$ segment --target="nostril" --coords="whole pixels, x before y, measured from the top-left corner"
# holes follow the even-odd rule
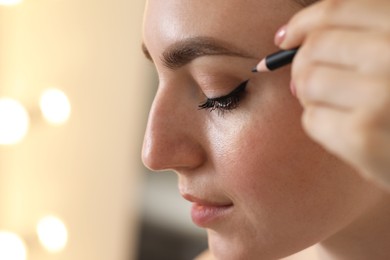
[[[204,163],[206,156],[201,144],[191,138],[186,137],[184,134],[177,133],[171,136],[160,137],[158,140],[155,135],[154,138],[145,138],[142,153],[142,159],[144,166],[153,171],[177,170],[185,168],[188,169],[193,169],[198,167]]]

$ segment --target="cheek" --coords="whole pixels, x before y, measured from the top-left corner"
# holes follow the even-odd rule
[[[259,112],[255,118],[248,118],[244,125],[235,138],[235,149],[231,151],[225,159],[228,162],[237,162],[237,164],[233,164],[231,168],[229,183],[237,196],[245,202],[251,200],[256,203],[260,200],[263,204],[276,205],[281,205],[286,196],[298,195],[307,191],[309,186],[315,184],[310,181],[315,181],[309,173],[309,169],[321,161],[322,151],[307,138],[302,130],[300,123],[300,108],[298,104],[293,101],[287,100],[280,106],[281,100],[271,100],[267,109],[259,109],[256,111],[265,111],[262,115]],[[267,113],[267,111],[272,111],[272,113]]]
[[[255,179],[267,177],[273,178],[282,171],[284,175],[297,165],[291,155],[304,154],[314,146],[304,133],[301,126],[300,120],[302,109],[297,100],[290,94],[288,86],[289,79],[287,69],[283,73],[275,72],[273,76],[266,76],[253,80],[247,90],[247,94],[237,110],[219,119],[220,123],[211,128],[212,135],[208,139],[214,142],[211,146],[214,150],[209,154],[215,154],[215,165],[222,168],[225,173],[230,172],[229,177],[235,181],[241,181],[248,178],[250,183]]]
[[[363,198],[370,188],[361,179],[357,178],[353,170],[332,156],[308,138],[301,127],[301,108],[297,100],[290,95],[288,88],[288,79],[276,85],[265,88],[260,99],[257,94],[258,103],[249,97],[247,104],[220,119],[223,126],[211,127],[209,140],[213,140],[211,158],[215,170],[213,178],[231,199],[237,209],[234,222],[243,231],[239,237],[250,244],[256,234],[269,240],[269,245],[278,245],[283,241],[290,244],[298,235],[302,239],[293,244],[295,249],[315,243],[328,236],[360,214],[373,198]]]
[[[248,97],[247,104],[237,111],[246,110],[242,114],[234,112],[224,118],[225,130],[217,129],[210,140],[218,140],[214,145],[214,164],[218,181],[233,199],[235,203],[255,223],[261,218],[266,222],[273,223],[286,220],[286,216],[289,215],[289,221],[302,221],[302,212],[309,212],[313,209],[318,210],[317,204],[330,199],[328,193],[333,184],[330,178],[322,178],[321,172],[325,173],[329,169],[321,169],[323,162],[329,155],[307,137],[302,130],[300,120],[301,108],[297,100],[289,93],[288,84],[288,78],[282,76],[279,82],[267,85],[267,80],[262,81],[260,93],[250,93],[252,97]],[[325,211],[329,204],[325,203],[321,210]],[[312,212],[308,218],[312,217],[320,212]]]

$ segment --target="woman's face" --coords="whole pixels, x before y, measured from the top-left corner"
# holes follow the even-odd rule
[[[262,57],[276,50],[273,44],[273,34],[301,7],[292,0],[148,0],[144,26],[144,44],[157,69],[159,77],[159,87],[151,110],[143,148],[143,158],[145,165],[153,170],[174,170],[179,175],[179,188],[184,198],[194,203],[192,214],[194,222],[208,231],[210,249],[218,259],[270,259],[286,256],[307,247],[336,233],[359,216],[377,196],[370,185],[361,180],[350,168],[330,155],[315,144],[304,134],[300,124],[301,106],[289,91],[289,67],[270,73],[254,74],[250,71]],[[199,105],[209,98],[224,96],[230,93],[241,83],[249,79],[247,86],[230,95],[230,99],[226,98],[207,103],[216,109],[199,109]]]

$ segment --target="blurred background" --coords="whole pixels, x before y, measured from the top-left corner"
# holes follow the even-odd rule
[[[0,260],[65,260],[191,259],[207,247],[205,233],[190,222],[189,206],[178,194],[175,175],[171,173],[151,173],[143,167],[140,157],[141,145],[149,108],[157,85],[156,76],[152,65],[147,62],[140,50],[144,0],[0,0]]]

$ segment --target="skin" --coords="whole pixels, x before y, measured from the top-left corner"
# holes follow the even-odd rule
[[[389,50],[390,28],[390,2],[385,0],[368,1],[370,0],[346,1],[332,0],[319,3],[297,14],[290,22],[284,39],[278,39],[280,47],[289,49],[293,46],[302,45],[302,49],[295,59],[292,74],[293,80],[296,86],[298,97],[305,110],[303,121],[305,129],[310,136],[330,151],[357,168],[364,177],[374,181],[378,185],[390,191],[390,113],[390,54]],[[360,19],[363,15],[367,19]]]
[[[291,0],[247,0],[244,5],[242,0],[187,1],[175,0],[149,0],[146,9],[144,27],[144,43],[159,75],[159,86],[151,109],[143,147],[143,162],[149,168],[156,171],[173,170],[178,174],[179,189],[184,197],[192,196],[215,203],[232,205],[232,209],[227,216],[206,225],[211,253],[215,259],[277,259],[291,255],[313,245],[318,247],[324,259],[373,259],[388,259],[389,255],[383,241],[389,240],[390,224],[387,217],[390,211],[389,194],[363,177],[351,166],[322,147],[308,136],[301,124],[301,117],[306,107],[304,99],[297,100],[289,90],[291,68],[287,67],[274,72],[254,75],[250,71],[262,57],[276,50],[273,34],[303,7]],[[175,68],[167,67],[162,58],[164,52],[179,42],[197,36],[214,38],[246,51],[246,57],[226,55],[209,55],[198,57],[186,64]],[[244,95],[236,109],[224,112],[199,110],[198,106],[207,97],[221,96],[231,92],[239,83],[250,78]],[[304,42],[311,29],[304,30],[293,23],[290,27],[303,32],[296,38],[284,39],[285,48]],[[302,61],[301,65],[293,65],[293,78],[300,99],[303,86],[294,66],[309,66]]]

